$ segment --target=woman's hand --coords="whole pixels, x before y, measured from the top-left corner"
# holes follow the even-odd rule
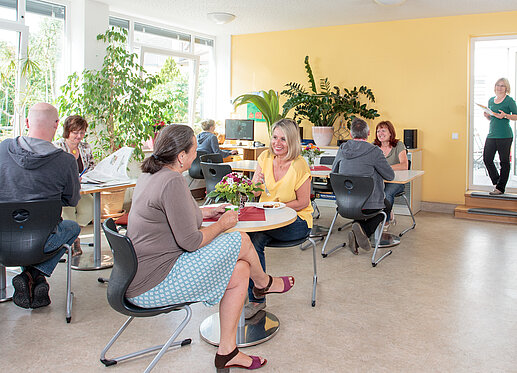
[[[225,206],[227,206],[230,204],[222,204],[222,205],[215,207],[205,207],[201,209],[203,218],[213,218],[217,217],[221,215],[225,212]]]
[[[500,109],[499,113],[495,113],[494,111],[494,116],[499,119],[501,119],[505,118],[507,114],[501,110]]]
[[[221,226],[223,231],[225,231],[233,227],[237,224],[238,220],[238,212],[236,211],[225,211],[221,216],[218,221],[218,222]]]
[[[238,154],[238,150],[233,150],[229,153],[232,155],[237,155]]]
[[[486,119],[490,120],[491,119],[491,115],[487,114],[489,113],[483,112],[484,115]]]
[[[257,165],[252,181],[255,184],[265,184],[264,174],[262,172],[260,165]],[[254,196],[256,197],[260,196],[262,192],[260,191],[256,192],[253,192]]]

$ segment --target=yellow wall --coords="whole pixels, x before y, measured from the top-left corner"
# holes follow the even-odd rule
[[[283,90],[285,84],[292,81],[307,84],[303,61],[308,54],[316,80],[327,76],[331,83],[342,88],[365,85],[372,89],[376,97],[375,107],[381,115],[370,127],[382,119],[390,120],[395,124],[398,139],[402,136],[404,128],[418,128],[418,147],[423,149],[423,168],[426,173],[423,179],[422,200],[427,201],[459,204],[464,202],[463,194],[467,188],[469,92],[469,45],[470,37],[509,34],[517,34],[517,12],[498,13],[338,26],[236,36],[232,37],[232,97],[249,92],[267,89]],[[258,139],[265,142],[268,133],[263,129],[256,132]],[[451,140],[452,131],[459,133],[459,140]],[[305,124],[305,138],[310,132],[310,126]],[[245,109],[239,109],[236,116],[245,115]]]

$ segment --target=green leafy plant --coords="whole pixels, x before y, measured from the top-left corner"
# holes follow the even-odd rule
[[[373,119],[379,116],[377,110],[368,107],[366,103],[361,103],[361,96],[372,102],[376,102],[373,92],[367,86],[361,86],[358,90],[356,86],[351,90],[345,88],[341,91],[336,85],[332,89],[328,78],[320,79],[319,92],[307,55],[304,62],[309,84],[311,90],[307,90],[303,85],[293,82],[286,84],[287,89],[283,90],[281,94],[286,96],[287,100],[283,106],[283,114],[284,118],[290,110],[294,109],[295,113],[294,118],[300,123],[303,119],[307,119],[315,126],[325,126],[332,127],[340,116],[346,123],[348,129],[352,120],[356,116],[360,116],[366,119]]]
[[[268,133],[270,136],[271,134],[272,125],[277,121],[285,117],[284,115],[280,114],[279,97],[277,92],[273,90],[267,91],[259,91],[259,94],[246,94],[239,96],[233,100],[234,108],[236,108],[244,104],[253,103],[262,114],[266,122]]]
[[[135,156],[141,160],[143,156],[142,146],[144,141],[154,136],[155,124],[161,122],[163,113],[175,111],[167,107],[172,104],[155,99],[151,93],[155,87],[162,83],[160,76],[147,74],[144,68],[139,64],[137,55],[127,51],[126,47],[127,31],[123,29],[117,29],[111,28],[103,34],[98,35],[97,39],[106,43],[106,54],[100,70],[84,70],[80,75],[76,73],[69,76],[66,84],[61,88],[62,94],[58,99],[59,108],[62,115],[78,114],[84,116],[88,121],[93,134],[89,139],[94,145],[95,155],[103,157],[124,146],[130,146],[135,148]]]

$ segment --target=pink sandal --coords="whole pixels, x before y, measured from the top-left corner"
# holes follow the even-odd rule
[[[265,358],[263,363],[261,363],[260,358],[256,356],[249,356],[252,360],[251,366],[246,366],[235,364],[227,366],[226,364],[236,356],[239,352],[237,346],[232,352],[226,355],[221,355],[216,353],[215,360],[215,365],[217,373],[229,373],[230,368],[241,368],[245,369],[252,370],[260,368],[266,364],[267,360]]]
[[[254,286],[252,291],[253,291],[254,296],[257,298],[262,298],[267,294],[271,294],[278,293],[276,294],[284,293],[290,290],[294,285],[294,277],[290,276],[284,276],[280,277],[283,281],[284,287],[282,291],[276,292],[268,291],[272,285],[273,279],[269,274],[269,280],[268,285],[264,288],[260,289]],[[291,280],[292,278],[293,285],[291,285]]]

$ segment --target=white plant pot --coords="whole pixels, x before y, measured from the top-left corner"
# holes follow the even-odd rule
[[[315,142],[318,147],[327,146],[331,143],[333,137],[334,131],[333,127],[312,127],[312,132],[313,138]]]

